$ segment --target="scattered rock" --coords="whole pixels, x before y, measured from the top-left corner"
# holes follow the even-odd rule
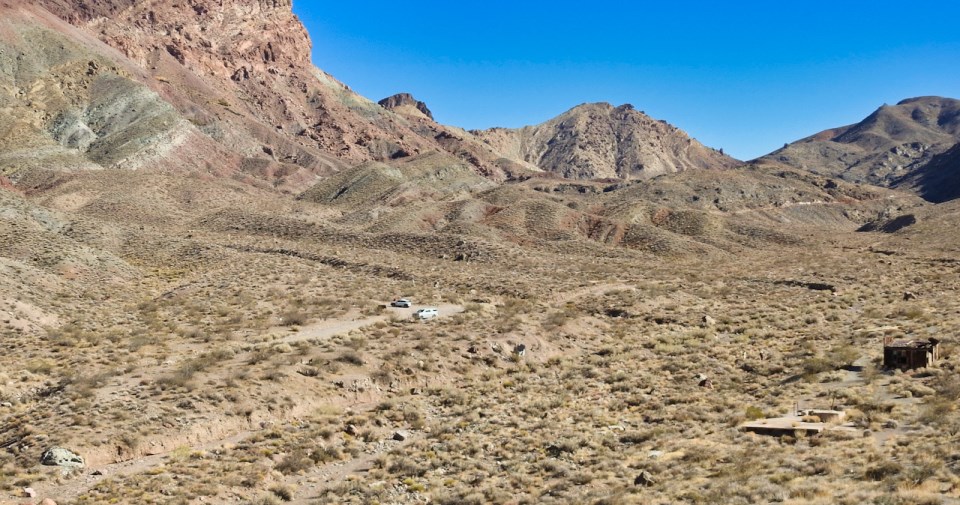
[[[520,344],[516,345],[514,349],[514,353],[521,357],[525,355],[526,348],[525,344]]]
[[[85,464],[82,457],[66,449],[59,447],[53,447],[44,451],[41,457],[41,464],[48,466],[57,466],[69,468],[82,468]]]
[[[399,430],[394,433],[392,439],[398,441],[403,441],[407,440],[410,436],[410,433],[404,430]]]
[[[35,498],[37,493],[36,492],[33,488],[29,487],[26,487],[22,489],[22,496],[28,498]]]
[[[635,477],[634,482],[635,485],[648,487],[654,485],[656,481],[649,472],[644,470],[639,474]]]
[[[708,315],[704,315],[702,319],[702,327],[707,328],[712,327],[716,325],[716,320],[710,316]]]

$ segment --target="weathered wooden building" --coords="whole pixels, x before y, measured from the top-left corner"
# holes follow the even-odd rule
[[[889,369],[896,369],[907,370],[928,367],[940,358],[940,341],[934,338],[927,340],[895,340],[891,337],[885,337],[883,342],[884,348],[883,367]]]

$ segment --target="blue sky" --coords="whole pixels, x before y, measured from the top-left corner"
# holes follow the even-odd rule
[[[377,100],[397,92],[408,92],[427,103],[438,122],[469,128],[514,127],[543,122],[582,102],[630,103],[650,115],[676,125],[705,144],[742,159],[752,159],[819,130],[857,122],[881,105],[924,94],[960,98],[960,1],[869,2],[809,1],[786,5],[780,2],[705,2],[528,1],[340,1],[294,0],[294,10],[311,34],[315,64],[366,97]]]

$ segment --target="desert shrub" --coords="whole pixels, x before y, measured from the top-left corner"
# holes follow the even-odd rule
[[[865,478],[876,481],[882,481],[888,477],[900,474],[903,470],[902,466],[895,462],[887,461],[870,467],[865,470]]]
[[[330,446],[328,447],[319,447],[310,452],[309,456],[312,461],[319,464],[322,463],[327,463],[341,459],[343,455],[339,449],[335,447]],[[323,438],[329,438],[328,436]]]
[[[831,349],[828,355],[831,362],[835,368],[840,368],[849,366],[860,357],[860,352],[853,345],[842,345]]]
[[[347,351],[340,354],[336,359],[337,361],[357,366],[362,366],[365,362],[361,355],[354,351]]]
[[[649,440],[650,440],[656,436],[660,430],[648,430],[644,431],[637,431],[627,432],[620,436],[619,439],[620,443],[633,445],[640,444]]]
[[[317,377],[321,375],[321,371],[318,368],[307,366],[298,369],[297,372],[302,375],[308,377]]]
[[[954,374],[941,374],[932,385],[938,396],[946,400],[951,401],[960,400],[960,377]]]
[[[272,493],[283,501],[288,502],[293,500],[294,495],[292,489],[287,486],[279,485],[271,488],[270,490]]]
[[[284,326],[301,326],[305,324],[308,319],[307,315],[301,311],[297,310],[289,310],[291,311],[284,312],[281,316],[281,324]]]
[[[745,417],[749,420],[755,420],[760,419],[765,417],[763,410],[758,407],[754,406],[748,406],[745,411]]]
[[[421,477],[426,473],[427,468],[421,466],[411,459],[403,457],[394,461],[387,467],[387,471],[395,475],[403,477],[410,476]]]
[[[302,472],[308,470],[314,465],[314,461],[302,450],[297,450],[285,456],[281,462],[276,465],[276,469],[285,475],[289,475]]]
[[[942,461],[929,457],[910,465],[904,473],[905,476],[910,483],[917,486],[936,475],[943,465]]]

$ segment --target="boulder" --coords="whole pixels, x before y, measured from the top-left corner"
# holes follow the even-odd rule
[[[30,487],[26,487],[22,489],[22,496],[28,498],[35,498],[37,494],[35,490]]]
[[[648,487],[654,485],[656,481],[649,472],[644,470],[639,474],[635,477],[634,483],[635,485]]]
[[[716,324],[716,320],[710,316],[708,315],[704,315],[702,319],[702,327],[707,328],[712,327]]]
[[[82,457],[66,449],[59,447],[53,447],[44,451],[41,457],[41,464],[49,466],[57,466],[69,468],[81,468],[86,465]]]
[[[410,437],[410,433],[404,430],[399,430],[394,433],[392,439],[397,441],[401,441],[401,442],[406,440]]]
[[[49,498],[45,498],[38,504],[41,505],[57,505],[57,503],[53,500]]]

